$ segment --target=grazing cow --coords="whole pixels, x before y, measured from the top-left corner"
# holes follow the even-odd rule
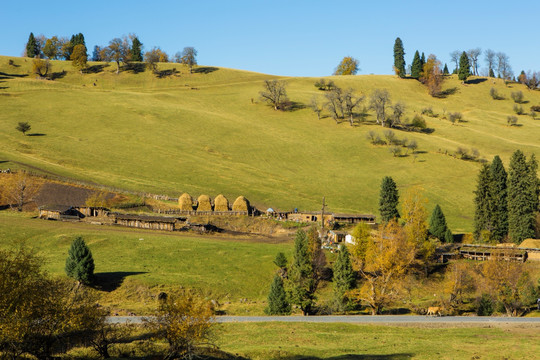
[[[432,315],[433,316],[441,316],[441,307],[428,307],[426,316],[427,315],[428,316]]]

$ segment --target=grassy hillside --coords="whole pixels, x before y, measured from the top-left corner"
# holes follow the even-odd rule
[[[399,138],[416,139],[421,153],[417,156],[393,157],[385,146],[372,146],[366,139],[367,132],[373,130],[382,134],[383,129],[373,123],[373,114],[362,124],[352,128],[346,123],[337,124],[329,117],[318,120],[309,108],[286,112],[277,112],[260,102],[258,95],[264,81],[272,76],[228,69],[203,67],[203,72],[191,74],[180,64],[160,64],[160,70],[176,68],[176,75],[159,78],[148,72],[115,74],[115,65],[106,66],[95,73],[82,75],[73,69],[69,62],[53,62],[54,81],[40,80],[29,74],[31,59],[13,58],[16,66],[8,65],[9,57],[0,57],[0,125],[4,130],[0,135],[0,159],[2,168],[18,166],[15,161],[59,175],[131,190],[178,195],[185,190],[196,196],[203,193],[213,196],[222,193],[231,198],[243,194],[260,207],[317,210],[324,195],[331,211],[376,213],[380,181],[385,175],[393,176],[401,192],[414,185],[422,186],[429,201],[429,210],[439,202],[454,231],[471,230],[473,214],[472,199],[479,164],[445,155],[460,146],[468,149],[475,148],[489,161],[497,153],[507,162],[512,152],[520,147],[526,154],[534,153],[540,158],[540,121],[519,115],[519,126],[506,127],[506,117],[513,114],[510,92],[522,90],[528,103],[522,107],[540,104],[540,94],[517,84],[506,86],[502,81],[493,79],[476,79],[475,83],[464,85],[452,77],[443,86],[452,94],[440,99],[431,98],[424,87],[416,81],[376,75],[330,77],[339,87],[351,87],[367,96],[376,88],[387,88],[394,102],[401,101],[407,105],[406,117],[411,118],[429,105],[435,113],[461,112],[465,121],[454,126],[447,120],[425,117],[428,126],[436,131],[430,134],[396,132]],[[307,105],[313,95],[323,95],[313,85],[315,78],[284,78],[288,83],[288,94],[291,100]],[[24,136],[15,130],[18,121],[28,121],[32,126],[30,133],[43,136]],[[488,94],[492,86],[507,99],[495,101]]]

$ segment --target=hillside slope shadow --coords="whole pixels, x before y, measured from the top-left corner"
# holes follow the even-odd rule
[[[142,274],[146,274],[148,272],[103,272],[101,273],[97,273],[93,276],[95,276],[95,280],[94,287],[99,290],[107,292],[111,292],[119,288],[122,284],[126,277],[136,275]]]

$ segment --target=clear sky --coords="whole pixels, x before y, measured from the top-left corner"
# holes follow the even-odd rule
[[[90,53],[95,45],[105,46],[113,38],[135,33],[148,51],[156,45],[171,55],[190,45],[197,49],[199,64],[226,67],[287,76],[329,76],[343,57],[351,55],[360,61],[360,74],[390,74],[392,70],[394,40],[399,36],[404,43],[406,64],[410,64],[416,49],[428,55],[433,53],[452,70],[449,53],[454,50],[466,50],[477,47],[505,52],[516,75],[522,70],[540,70],[540,47],[538,41],[538,16],[540,12],[540,1],[458,0],[449,2],[429,1],[397,1],[371,0],[367,1],[269,0],[236,1],[232,0],[212,1],[153,1],[149,0],[111,1],[5,0],[1,7],[0,55],[21,56],[30,32],[50,37],[54,35],[70,37],[76,33],[83,32]],[[482,55],[481,68],[485,66]]]

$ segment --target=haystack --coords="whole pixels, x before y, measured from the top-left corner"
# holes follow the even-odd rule
[[[184,193],[180,196],[179,200],[179,204],[180,210],[188,211],[192,211],[193,209],[193,201],[191,197],[188,193]]]
[[[214,211],[229,211],[229,202],[227,198],[221,194],[219,194],[214,200]]]
[[[249,212],[250,208],[250,205],[248,200],[243,196],[239,196],[234,202],[232,208],[233,211],[244,211]]]
[[[207,195],[200,195],[198,198],[198,202],[197,211],[212,211],[212,209],[211,198]]]

